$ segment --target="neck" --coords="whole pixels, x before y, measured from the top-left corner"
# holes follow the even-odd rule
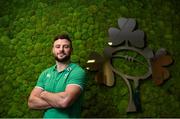
[[[56,61],[57,69],[58,72],[60,72],[64,70],[66,67],[67,69],[68,63],[69,65],[70,61],[64,62],[60,62]]]

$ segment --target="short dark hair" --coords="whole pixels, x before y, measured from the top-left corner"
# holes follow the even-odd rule
[[[62,34],[55,36],[53,44],[56,40],[61,39],[65,39],[69,41],[70,43],[70,47],[73,48],[72,46],[72,42],[68,34]]]

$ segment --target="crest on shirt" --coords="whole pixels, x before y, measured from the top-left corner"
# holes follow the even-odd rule
[[[46,76],[47,78],[51,78],[49,77],[52,75],[48,74]]]

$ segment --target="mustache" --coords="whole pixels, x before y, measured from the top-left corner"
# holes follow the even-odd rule
[[[58,53],[57,54],[57,55],[62,54],[68,54],[64,52],[60,52]]]
[[[65,62],[69,60],[70,60],[70,56],[65,56],[65,57],[61,59],[56,56],[54,56],[55,60],[59,62]]]
[[[64,52],[60,52],[55,54],[54,52],[53,54],[56,61],[61,62],[65,62],[71,59],[69,58],[72,56],[68,55],[69,54]]]

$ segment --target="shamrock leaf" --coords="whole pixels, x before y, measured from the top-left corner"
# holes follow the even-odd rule
[[[134,30],[136,26],[136,21],[134,19],[130,18],[129,19],[125,18],[120,18],[122,19],[118,19],[118,24],[120,29],[122,30],[126,30],[130,32]]]
[[[150,59],[154,57],[154,55],[152,49],[151,49],[147,47],[143,50],[143,55],[148,59]]]
[[[91,71],[96,71],[95,79],[98,83],[107,85],[108,86],[113,86],[115,81],[114,80],[114,74],[111,68],[111,64],[110,60],[104,60],[106,59],[97,53],[96,52],[92,52],[89,57],[89,59],[86,64],[86,68]]]
[[[168,79],[170,75],[169,72],[165,66],[166,66],[170,65],[173,61],[170,55],[168,55],[165,49],[161,49],[157,51],[154,57],[151,61],[152,67],[152,78],[154,81],[156,85],[161,85],[164,81]]]
[[[117,46],[123,44],[125,41],[125,45],[129,45],[139,48],[143,48],[145,44],[144,41],[144,36],[145,38],[144,32],[140,30],[135,30],[134,32],[134,29],[136,25],[136,23],[134,19],[124,19],[126,18],[118,20],[118,22],[120,29],[114,28],[109,28],[108,32],[109,34],[109,40],[108,44],[112,46]]]
[[[92,71],[97,71],[101,69],[102,69],[102,64],[103,66],[104,59],[101,55],[96,52],[92,52],[89,56],[89,58],[86,64],[86,69]]]
[[[108,46],[104,48],[104,55],[107,59],[111,59],[113,57],[113,53],[115,53],[116,49],[113,47],[108,47]]]

